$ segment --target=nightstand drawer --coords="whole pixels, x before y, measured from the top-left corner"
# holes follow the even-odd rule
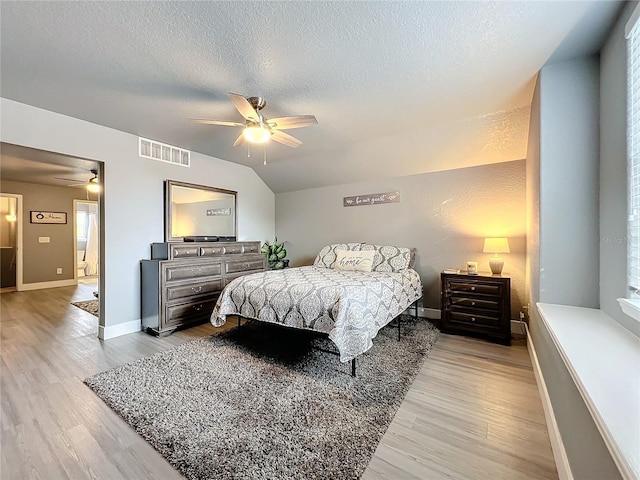
[[[479,315],[474,313],[470,313],[451,311],[449,315],[451,323],[461,323],[469,326],[488,327],[492,327],[499,328],[501,323],[499,315],[492,316],[488,315]]]
[[[450,305],[453,309],[459,307],[469,309],[481,309],[494,311],[498,311],[500,308],[500,302],[497,300],[488,300],[480,298],[467,297],[463,297],[452,295],[449,297]]]
[[[501,285],[488,283],[478,283],[469,281],[447,280],[447,289],[451,292],[471,293],[495,295],[497,296],[501,295]]]

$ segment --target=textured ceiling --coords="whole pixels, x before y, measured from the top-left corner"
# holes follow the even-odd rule
[[[1,29],[1,93],[3,97],[253,167],[275,193],[387,176],[404,175],[523,158],[526,151],[529,108],[535,74],[552,55],[554,61],[597,51],[621,5],[617,2],[118,2],[0,2]],[[246,147],[231,147],[239,128],[190,124],[187,117],[242,121],[227,95],[227,91],[266,98],[265,116],[272,117],[296,114],[315,114],[320,125],[289,131],[305,143],[296,150],[270,142],[266,147],[268,166],[262,165],[263,149],[255,147],[248,159]]]

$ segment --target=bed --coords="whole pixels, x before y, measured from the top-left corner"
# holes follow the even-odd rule
[[[262,272],[240,277],[230,282],[223,290],[211,315],[211,323],[215,326],[222,326],[230,315],[283,325],[290,327],[326,333],[336,346],[342,362],[347,362],[371,348],[373,339],[378,331],[423,296],[419,274],[413,269],[414,250],[405,247],[381,246],[363,243],[330,244],[320,251],[312,266],[307,266]]]

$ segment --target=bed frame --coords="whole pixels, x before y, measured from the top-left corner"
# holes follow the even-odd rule
[[[423,297],[420,297],[407,307],[407,309],[414,308],[414,318],[417,322],[418,316],[418,301]],[[247,321],[254,321],[258,322],[265,323],[255,319],[243,317],[239,315],[236,315],[238,323],[237,328],[240,329],[242,325],[241,321],[243,318]],[[401,338],[401,320],[402,312],[393,320],[397,320],[398,332],[398,342]],[[351,376],[356,378],[356,358],[351,359]],[[320,348],[317,348],[317,350],[334,355],[339,356],[339,352],[334,351]],[[292,327],[276,323],[272,324],[288,328],[295,328]],[[314,333],[323,334],[320,332],[316,332]],[[327,333],[322,335],[328,335]]]

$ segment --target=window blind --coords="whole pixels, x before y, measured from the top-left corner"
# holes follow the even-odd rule
[[[636,291],[640,290],[640,23],[636,17],[627,32],[628,58],[628,130],[627,134],[628,142],[628,190],[629,194],[628,207],[629,218],[628,229],[628,279],[631,290]]]

